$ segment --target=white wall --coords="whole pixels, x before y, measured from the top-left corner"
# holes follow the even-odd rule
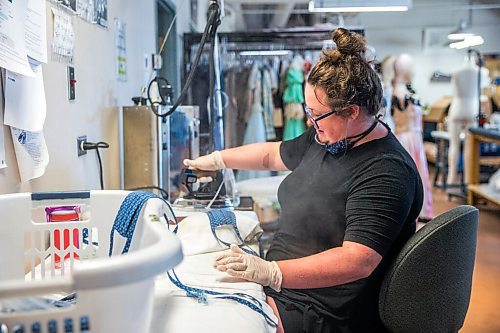
[[[13,192],[94,189],[100,188],[97,158],[94,150],[81,157],[77,156],[76,138],[81,135],[87,135],[89,142],[104,141],[110,143],[110,149],[100,150],[104,168],[105,188],[110,189],[119,188],[118,107],[132,104],[131,97],[139,95],[141,87],[144,83],[145,72],[143,66],[143,56],[156,51],[156,0],[108,0],[108,22],[109,28],[105,29],[74,17],[75,40],[74,57],[74,64],[76,79],[76,100],[70,103],[67,98],[67,65],[51,60],[43,65],[44,83],[47,100],[47,116],[43,132],[45,137],[50,157],[50,162],[43,177],[24,183],[20,183],[9,127],[4,126],[4,138],[8,168],[0,170],[0,194]],[[114,18],[118,18],[126,24],[127,66],[128,82],[118,82],[115,77],[115,37]],[[188,30],[187,13],[189,13],[189,4],[177,5],[189,1],[177,0],[169,2],[183,11],[177,18],[177,27],[178,37]],[[52,26],[51,3],[47,1],[48,48],[51,44]],[[182,42],[178,46],[180,55]]]

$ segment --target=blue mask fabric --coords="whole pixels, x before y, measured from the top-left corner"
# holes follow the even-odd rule
[[[336,142],[331,144],[326,144],[322,143],[318,140],[317,133],[315,136],[315,141],[319,144],[327,151],[332,155],[336,157],[345,154],[349,150],[359,141],[365,137],[374,130],[379,121],[378,119],[375,119],[371,126],[365,131],[359,134],[353,136],[347,137]]]
[[[142,208],[150,198],[157,198],[163,201],[170,211],[175,221],[176,227],[172,232],[177,233],[177,219],[171,206],[167,201],[149,192],[136,191],[128,194],[121,204],[110,233],[110,241],[109,256],[112,256],[113,248],[113,240],[115,231],[127,239],[126,243],[122,251],[122,254],[128,253],[135,230]],[[179,288],[185,291],[187,296],[195,298],[200,302],[208,304],[208,294],[215,298],[232,300],[246,306],[264,317],[266,323],[272,327],[277,327],[277,323],[264,311],[262,303],[256,298],[251,295],[244,293],[227,293],[187,286],[180,281],[174,269],[166,273],[172,283]],[[234,213],[227,211],[214,211],[208,213],[210,220],[211,228],[215,238],[220,241],[216,234],[215,229],[219,226],[226,225],[230,225],[241,241],[245,245],[236,224]],[[165,214],[165,221],[169,220]],[[253,254],[258,255],[254,252]]]

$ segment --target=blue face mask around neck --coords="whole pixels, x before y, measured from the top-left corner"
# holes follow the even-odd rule
[[[345,138],[341,140],[331,144],[324,144],[320,142],[317,138],[316,134],[315,137],[316,142],[323,146],[321,147],[332,155],[336,157],[346,153],[349,149],[351,149],[353,144],[350,142]]]
[[[359,141],[365,137],[374,130],[379,120],[376,118],[372,125],[365,131],[360,134],[344,138],[336,142],[331,144],[326,144],[322,143],[318,140],[317,133],[315,136],[315,140],[318,144],[322,145],[323,149],[327,151],[335,157],[339,156],[346,153],[349,150]]]

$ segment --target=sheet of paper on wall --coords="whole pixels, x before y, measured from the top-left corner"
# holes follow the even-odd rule
[[[7,0],[0,0],[0,67],[4,68],[23,75],[34,76],[34,74],[29,66],[25,41],[25,27],[27,15],[27,8],[28,0],[19,0],[15,1]]]
[[[42,131],[37,132],[33,132],[11,127],[11,132],[13,144],[20,176],[21,182],[25,182],[43,175],[48,164],[49,160],[48,151]]]
[[[46,18],[46,2],[38,0],[28,0],[27,18],[25,28],[25,40],[28,56],[41,62],[46,63],[47,61],[47,47]]]
[[[107,27],[108,25],[107,4],[107,0],[94,0],[94,22],[103,27]]]
[[[54,34],[53,32],[52,51],[57,59],[64,60],[70,62],[72,62],[74,46],[74,41],[75,37],[72,20],[72,17],[61,10],[54,8],[52,8],[54,19]]]
[[[116,54],[116,69],[117,73],[116,73],[118,81],[127,81],[127,69],[126,46],[126,37],[125,24],[119,20],[115,19],[115,32]]]
[[[77,13],[80,17],[86,21],[93,23],[95,23],[94,14],[94,0],[76,0],[76,9]]]
[[[41,131],[46,117],[46,99],[43,80],[42,64],[33,60],[30,60],[35,77],[27,77],[6,70],[5,99],[5,103],[4,124],[18,128],[21,128],[30,131]]]

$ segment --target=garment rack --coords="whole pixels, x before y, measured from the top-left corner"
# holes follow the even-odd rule
[[[318,51],[323,49],[326,42],[331,41],[331,36],[332,30],[303,28],[296,29],[280,29],[244,32],[218,33],[221,48],[228,52],[238,52],[252,50],[276,50],[285,49],[293,51]],[[184,78],[189,71],[192,57],[201,39],[201,33],[184,33],[183,76]],[[352,28],[351,31],[364,35],[364,28]]]

